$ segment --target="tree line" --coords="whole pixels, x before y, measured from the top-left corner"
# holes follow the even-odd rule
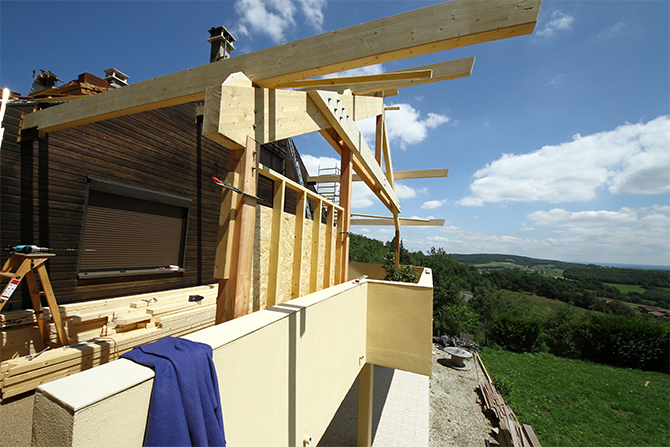
[[[604,298],[620,293],[617,289],[576,280],[563,280],[535,274],[503,270],[480,272],[476,267],[459,263],[442,249],[432,248],[427,252],[410,252],[401,245],[400,264],[423,266],[432,269],[433,287],[433,335],[459,335],[463,332],[474,334],[478,342],[485,345],[495,345],[517,352],[545,351],[563,357],[584,359],[619,366],[668,372],[670,365],[670,323],[646,318],[615,298]],[[350,250],[350,261],[393,264],[395,241],[384,243],[362,236],[352,235]],[[547,315],[539,314],[524,292],[562,301],[565,305]]]

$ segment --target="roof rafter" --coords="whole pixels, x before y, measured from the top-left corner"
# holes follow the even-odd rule
[[[376,82],[357,84],[346,84],[320,87],[317,89],[324,90],[335,91],[342,93],[348,89],[355,95],[365,95],[377,92],[385,92],[389,90],[453,79],[471,76],[475,57],[469,57],[460,59],[421,66],[385,73],[391,75],[398,75],[408,72],[413,72],[427,70],[432,70],[432,77],[424,79],[412,79],[405,81],[380,80]],[[302,90],[310,90],[314,88],[305,88]],[[385,93],[384,96],[391,96]]]
[[[447,177],[449,170],[448,168],[440,168],[436,169],[418,170],[398,171],[394,171],[394,180],[413,179]],[[322,183],[328,183],[339,182],[339,175],[322,175],[318,176],[312,176],[308,177],[307,182]],[[353,181],[362,181],[361,177],[354,175]]]
[[[206,88],[221,84],[231,73],[243,71],[259,87],[271,88],[289,82],[445,50],[527,34],[533,32],[540,10],[541,0],[454,0],[266,49],[219,61],[141,82],[29,114],[24,119],[24,128],[38,127],[43,133],[138,112],[204,99]]]

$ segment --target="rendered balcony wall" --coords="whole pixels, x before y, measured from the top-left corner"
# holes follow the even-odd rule
[[[348,282],[191,334],[185,338],[212,345],[220,387],[226,434],[229,445],[279,445],[302,446],[305,435],[317,443],[365,363],[375,363],[430,375],[426,367],[431,361],[430,319],[432,314],[432,280],[428,270],[423,272],[418,284],[389,283],[384,281]],[[33,445],[94,446],[142,445],[153,377],[151,370],[122,359],[48,384],[37,389],[34,413]]]

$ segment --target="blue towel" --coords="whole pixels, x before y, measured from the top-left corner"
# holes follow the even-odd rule
[[[146,345],[139,346],[121,356],[140,364],[151,368],[155,371],[155,375],[144,442],[144,446],[168,446],[172,447],[191,446],[226,446],[217,376],[212,359],[212,348],[207,345],[178,338],[168,337]]]

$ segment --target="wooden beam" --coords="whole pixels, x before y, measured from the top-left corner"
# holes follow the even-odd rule
[[[385,177],[352,117],[337,93],[321,91],[311,91],[307,93],[327,118],[337,134],[347,147],[351,150],[352,154],[365,171],[372,177],[373,183],[368,185],[378,197],[382,196],[391,202],[390,211],[400,213],[400,205],[392,185]]]
[[[252,136],[259,144],[263,144],[328,128],[332,125],[323,113],[308,96],[307,92],[286,90],[259,89],[249,86],[224,84],[221,86],[207,89],[203,121],[203,136],[218,142],[226,147],[234,149],[244,147],[247,136]],[[383,97],[341,95],[341,100],[355,121],[379,115],[383,112]]]
[[[417,170],[399,171],[394,171],[393,175],[395,180],[414,179],[448,177],[449,168],[440,168],[438,169]],[[339,176],[335,175],[323,175],[319,176],[310,176],[307,180],[308,183],[330,183],[339,181]],[[362,181],[359,175],[353,175],[353,181]]]
[[[339,262],[339,284],[348,281],[348,269],[349,257],[350,231],[352,191],[352,180],[353,170],[352,155],[351,151],[348,147],[344,146],[341,153],[340,204],[343,210],[338,217],[338,224],[339,236],[338,240]]]
[[[386,92],[396,89],[412,86],[466,77],[471,75],[475,59],[475,57],[469,57],[456,60],[448,61],[411,68],[389,72],[385,74],[401,74],[405,72],[413,72],[425,70],[432,70],[432,78],[403,81],[386,81],[372,82],[365,84],[348,84],[318,87],[319,90],[336,91],[342,94],[345,90],[349,90],[355,95],[365,95],[383,91],[385,97],[392,96]]]
[[[353,158],[352,162],[354,171],[357,172],[356,177],[368,185],[387,208],[391,209],[392,205],[389,199],[385,196],[379,193],[379,189],[375,184],[373,177],[366,171],[364,166],[359,161],[357,158]],[[345,144],[334,129],[332,128],[320,131],[321,134],[332,147],[341,155]]]
[[[224,194],[232,195],[231,200],[227,200],[225,195],[223,202],[233,206],[228,213],[222,213],[220,220],[219,238],[222,239],[222,231],[225,231],[224,236],[228,238],[228,242],[224,246],[229,257],[222,260],[225,264],[222,269],[223,273],[227,271],[229,276],[220,279],[217,301],[216,320],[217,324],[245,315],[249,312],[249,305],[251,298],[253,251],[257,200],[247,195],[238,194],[230,190],[226,190]],[[236,187],[251,195],[256,195],[257,176],[255,172],[256,157],[260,150],[260,146],[253,139],[248,138],[246,148],[242,151],[231,151],[229,155],[229,173],[234,170],[237,183]],[[222,256],[217,250],[216,258],[220,260]]]
[[[445,219],[431,219],[427,222],[420,220],[416,220],[408,218],[399,218],[399,224],[402,226],[444,226]],[[384,225],[395,226],[395,220],[386,218],[382,219],[366,219],[351,219],[350,225],[369,226]]]
[[[432,78],[432,70],[428,69],[422,70],[410,70],[399,72],[392,72],[373,75],[369,75],[342,77],[337,77],[301,80],[289,82],[279,85],[273,88],[299,88],[322,89],[322,87],[349,85],[366,84],[382,82],[407,82],[417,80],[426,80]]]
[[[24,119],[23,128],[39,127],[41,131],[48,132],[138,112],[204,99],[206,88],[220,85],[233,72],[245,72],[256,86],[270,88],[289,82],[440,51],[532,33],[540,11],[541,0],[453,0],[438,4],[266,49],[245,54],[133,84],[29,114]]]

